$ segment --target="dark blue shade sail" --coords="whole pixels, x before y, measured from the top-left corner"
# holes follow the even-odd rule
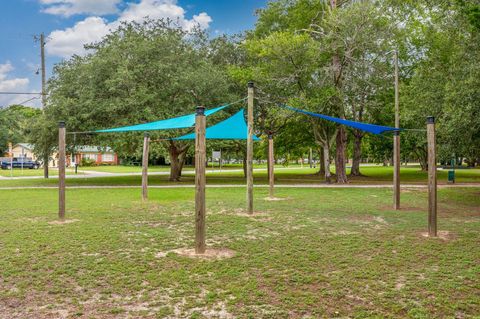
[[[159,130],[176,129],[189,128],[195,125],[195,113],[190,114],[174,118],[168,119],[147,123],[129,126],[100,130],[94,132],[101,133],[121,132],[140,131],[150,131]],[[204,111],[206,116],[207,116],[217,112],[229,106],[228,104],[209,110]]]
[[[246,140],[248,136],[248,132],[247,125],[244,118],[244,109],[241,110],[232,116],[227,119],[216,124],[206,129],[206,139],[236,140]],[[173,140],[195,140],[195,133],[191,133],[186,135],[175,138]],[[253,140],[257,141],[261,139],[254,135]]]
[[[370,124],[342,119],[329,116],[321,114],[310,112],[285,105],[282,106],[288,109],[297,112],[320,118],[340,124],[341,124],[357,129],[379,135],[385,132],[390,131],[399,131],[403,129],[379,125]]]

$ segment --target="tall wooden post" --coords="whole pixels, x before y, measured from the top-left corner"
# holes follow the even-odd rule
[[[394,154],[393,158],[394,164],[394,176],[393,180],[394,188],[394,193],[393,197],[394,207],[395,211],[400,209],[400,145],[400,138],[399,131],[395,131],[393,139],[394,139]],[[399,98],[399,94],[398,55],[398,51],[395,50],[394,54],[395,64],[395,128],[399,128],[400,126]]]
[[[148,171],[149,149],[149,145],[150,139],[149,135],[146,131],[144,134],[143,154],[142,161],[142,199],[147,201],[148,197]]]
[[[268,166],[269,186],[269,194],[270,198],[274,198],[274,149],[273,138],[272,134],[268,134],[268,161],[269,165]]]
[[[435,125],[435,119],[432,115],[427,118],[427,131],[428,153],[428,232],[430,237],[437,237],[437,183],[436,160],[436,148]]]
[[[66,133],[65,122],[61,121],[59,124],[59,141],[58,156],[59,154],[58,163],[58,168],[59,174],[58,178],[59,186],[59,212],[58,212],[60,221],[65,219],[65,167],[66,149],[65,145],[66,141]]]
[[[195,196],[195,250],[196,254],[204,254],[206,249],[205,236],[205,220],[206,214],[205,191],[206,178],[205,174],[206,158],[206,143],[205,132],[206,128],[205,107],[196,107],[195,134]]]
[[[248,106],[247,123],[248,127],[247,144],[247,178],[247,211],[249,214],[253,214],[253,117],[254,95],[254,84],[251,80],[248,84]]]

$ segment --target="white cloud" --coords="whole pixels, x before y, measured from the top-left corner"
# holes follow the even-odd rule
[[[40,3],[44,5],[42,12],[55,15],[59,15],[67,17],[77,14],[87,14],[96,15],[100,16],[110,14],[114,14],[118,13],[118,5],[122,0],[40,0]]]
[[[109,22],[100,17],[89,17],[84,20],[77,23],[72,27],[64,30],[55,30],[48,36],[49,40],[46,46],[47,54],[57,56],[68,57],[74,54],[86,54],[83,45],[101,40],[111,30],[116,29],[121,21],[125,21],[129,22],[134,21],[139,22],[144,21],[147,17],[153,19],[170,19],[177,23],[183,28],[188,31],[198,25],[203,29],[208,28],[213,19],[207,13],[203,12],[193,16],[191,20],[185,17],[186,12],[182,7],[178,5],[176,0],[142,0],[138,3],[129,3],[125,9],[119,15],[117,20]],[[55,1],[53,0],[40,0],[43,1]]]
[[[97,17],[89,17],[84,20],[79,22],[72,27],[64,30],[56,30],[50,33],[46,47],[47,53],[50,55],[66,57],[70,56],[73,54],[85,54],[84,44],[92,43],[99,40],[107,34],[108,34],[110,28],[108,23],[103,18]]]
[[[177,19],[184,19],[185,11],[182,7],[176,5],[176,1],[168,0],[143,0],[139,3],[129,3],[127,8],[121,13],[119,20],[124,21],[139,21],[143,20],[147,16],[151,18],[151,19],[168,18],[176,20]]]
[[[29,84],[29,78],[13,78],[9,79],[9,73],[15,69],[8,60],[5,64],[0,64],[0,92],[27,92]],[[12,104],[19,103],[27,99],[24,97],[29,95],[12,95],[0,94],[0,106],[7,106]]]

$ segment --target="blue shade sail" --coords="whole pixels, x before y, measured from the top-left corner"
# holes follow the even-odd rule
[[[242,109],[232,116],[227,119],[216,124],[206,129],[206,139],[236,140],[246,140],[248,135],[247,125],[244,118],[244,109]],[[185,135],[172,139],[175,140],[195,140],[195,133],[190,134]],[[257,141],[261,139],[254,135],[253,140]]]
[[[124,132],[139,131],[150,131],[159,130],[176,129],[189,128],[195,125],[195,113],[190,114],[174,118],[141,124],[101,130],[94,131],[100,133]],[[213,114],[225,108],[231,104],[227,104],[210,110],[206,110],[205,113],[206,116]]]
[[[361,122],[357,122],[343,119],[333,117],[321,114],[310,112],[285,105],[282,106],[288,109],[297,112],[320,118],[340,124],[341,124],[357,129],[379,135],[385,132],[390,131],[400,131],[403,129],[386,126],[365,123]]]

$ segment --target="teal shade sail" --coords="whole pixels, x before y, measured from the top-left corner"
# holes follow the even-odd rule
[[[246,140],[248,136],[247,127],[244,116],[244,109],[242,109],[232,116],[227,119],[216,124],[206,129],[206,139],[238,140]],[[172,139],[175,140],[195,140],[195,132]],[[261,139],[254,135],[253,140],[257,141]]]
[[[98,130],[94,132],[98,133],[128,132],[135,131],[148,131],[161,130],[176,129],[189,128],[195,125],[195,113],[182,116],[158,121],[141,124],[120,127],[108,129]],[[205,113],[206,116],[213,114],[225,108],[231,104],[227,104],[210,110],[206,110]]]

